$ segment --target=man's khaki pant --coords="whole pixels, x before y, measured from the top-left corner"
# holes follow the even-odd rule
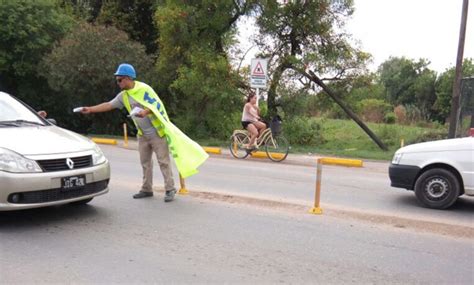
[[[152,192],[153,182],[153,162],[152,155],[155,153],[164,179],[166,191],[171,191],[175,189],[168,146],[165,137],[158,137],[140,136],[138,139],[138,144],[140,159],[143,171],[143,182],[141,192]]]

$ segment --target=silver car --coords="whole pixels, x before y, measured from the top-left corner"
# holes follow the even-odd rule
[[[89,202],[96,196],[107,193],[110,176],[110,169],[108,161],[98,146],[87,138],[75,133],[56,126],[52,123],[38,115],[33,109],[14,97],[0,91],[0,211],[34,208],[70,203],[79,204],[84,204]]]

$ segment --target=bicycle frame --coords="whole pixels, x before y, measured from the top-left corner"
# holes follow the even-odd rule
[[[263,145],[268,158],[275,162],[279,162],[285,159],[287,156],[290,148],[287,140],[284,136],[280,135],[274,137],[272,131],[268,128],[263,131],[256,141],[257,148]],[[249,150],[245,145],[249,143],[250,139],[248,130],[235,130],[234,131],[231,137],[232,139],[230,146],[230,150],[232,155],[236,158],[242,159],[247,157],[251,153],[257,149],[253,149]],[[246,150],[246,152],[242,153],[243,150]]]
[[[272,133],[270,128],[266,128],[258,138],[257,137],[256,143],[259,148],[265,142],[266,142],[269,137],[272,141],[272,143],[274,143]],[[244,134],[248,139],[249,140],[251,139],[247,130],[236,130],[233,132],[233,136],[234,135],[238,133]]]

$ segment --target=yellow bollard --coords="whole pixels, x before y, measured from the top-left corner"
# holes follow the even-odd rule
[[[123,124],[124,138],[124,147],[128,147],[128,140],[127,131],[127,127],[126,123]]]
[[[363,161],[361,160],[352,159],[334,158],[317,158],[317,170],[316,183],[315,196],[314,207],[309,210],[310,213],[315,214],[322,214],[322,210],[320,207],[320,195],[321,191],[322,173],[322,165],[337,165],[349,167],[363,167]]]
[[[317,172],[316,181],[315,196],[314,207],[309,210],[310,213],[315,214],[322,214],[322,210],[320,207],[320,195],[321,189],[322,169],[322,160],[320,157],[317,161]]]
[[[405,139],[401,138],[400,147],[404,147],[404,140]]]
[[[185,184],[185,182],[184,177],[183,179],[181,175],[179,175],[180,181],[180,188],[178,192],[179,194],[184,195],[188,194],[190,192],[186,189]]]

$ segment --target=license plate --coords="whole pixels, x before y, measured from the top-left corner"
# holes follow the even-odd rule
[[[61,179],[61,188],[64,190],[70,190],[84,187],[86,184],[86,180],[85,175],[77,175],[79,176],[75,176],[65,177]]]

